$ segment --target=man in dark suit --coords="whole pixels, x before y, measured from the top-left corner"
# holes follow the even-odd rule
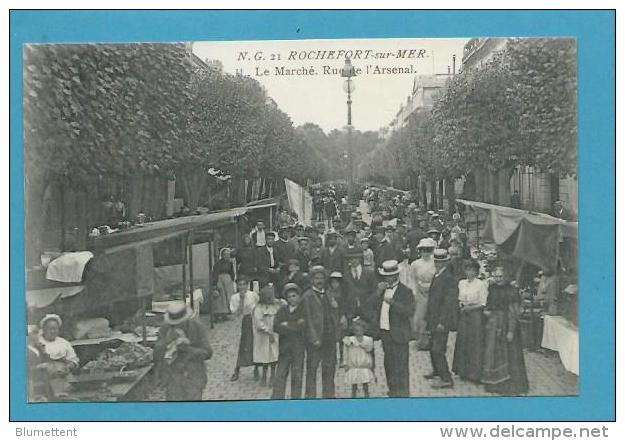
[[[282,260],[279,249],[274,246],[275,238],[275,233],[271,232],[267,232],[265,235],[266,241],[265,246],[259,247],[257,248],[256,253],[255,265],[257,269],[260,287],[264,287],[271,282],[277,287],[279,283],[280,267]]]
[[[362,264],[363,255],[361,250],[346,253],[347,268],[344,273],[345,289],[345,296],[344,309],[347,320],[351,319],[358,316],[365,320],[369,326],[369,330],[374,329],[373,325],[377,316],[377,302],[376,289],[378,281],[377,275],[372,271],[364,268]]]
[[[335,398],[335,377],[337,357],[338,315],[338,302],[326,294],[326,270],[321,266],[314,266],[309,269],[312,282],[312,287],[305,292],[302,298],[302,304],[304,311],[306,325],[305,329],[306,345],[306,371],[305,394],[306,398],[317,398],[317,372],[321,364],[322,388],[322,398]]]
[[[378,269],[381,267],[382,263],[388,260],[397,260],[397,253],[392,243],[390,238],[387,233],[387,230],[383,227],[379,227],[376,229],[375,238],[376,246],[373,250],[375,255],[375,264]]]
[[[384,353],[384,365],[387,382],[389,388],[388,397],[409,397],[409,343],[411,331],[410,319],[414,313],[415,306],[414,299],[411,289],[399,282],[399,263],[395,260],[389,260],[382,263],[379,273],[383,280],[378,284],[377,317],[376,323],[379,336],[381,340]]]
[[[344,251],[338,243],[338,233],[334,230],[330,230],[326,235],[326,245],[321,252],[321,264],[329,273],[334,272],[342,272],[344,269]]]
[[[279,253],[283,260],[284,263],[295,257],[296,248],[293,242],[289,241],[289,226],[281,226],[278,235],[278,240],[276,240],[274,245],[279,251]]]
[[[456,330],[458,317],[458,281],[456,264],[450,262],[450,257],[448,251],[443,249],[434,249],[434,260],[436,267],[436,273],[430,285],[426,317],[427,323],[427,329],[431,335],[431,346],[430,353],[433,370],[430,374],[425,375],[426,378],[436,380],[432,385],[433,388],[453,388],[453,382],[446,356],[447,345],[449,332]]]

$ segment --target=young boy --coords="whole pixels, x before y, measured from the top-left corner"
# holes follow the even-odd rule
[[[284,306],[277,312],[274,322],[274,332],[279,333],[279,354],[277,370],[274,378],[272,399],[284,399],[286,391],[286,382],[289,371],[291,376],[291,399],[301,399],[304,364],[305,345],[304,332],[305,318],[303,309],[299,307],[301,299],[301,290],[299,286],[293,283],[287,283],[283,289],[283,295],[288,304]]]
[[[242,316],[241,329],[241,333],[237,361],[231,381],[238,381],[240,369],[242,367],[254,366],[254,379],[258,381],[259,375],[259,367],[253,363],[253,335],[252,312],[259,301],[259,297],[256,292],[249,290],[249,280],[247,276],[241,275],[237,280],[237,293],[233,294],[230,300],[230,310],[236,316]]]

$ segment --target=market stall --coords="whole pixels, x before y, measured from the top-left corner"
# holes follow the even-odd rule
[[[576,287],[577,249],[577,222],[567,221],[545,214],[473,201],[458,199],[458,203],[463,211],[468,224],[475,229],[475,240],[479,248],[488,248],[490,244],[495,245],[497,254],[517,264],[516,278],[522,297],[521,323],[526,347],[530,349],[541,347],[558,352],[565,368],[574,373],[578,373],[578,356],[579,348],[577,324],[577,291]],[[552,277],[555,283],[551,288],[554,298],[547,299],[539,295],[540,279]],[[544,308],[549,301],[553,304],[549,311]],[[575,286],[573,292],[568,289]]]
[[[182,298],[196,308],[200,305],[193,300],[203,293],[196,285],[198,272],[206,288],[210,287],[210,270],[215,252],[214,230],[235,223],[248,209],[240,208],[222,212],[143,224],[130,229],[92,238],[89,251],[61,254],[47,263],[47,268],[29,272],[27,283],[28,322],[33,331],[29,338],[34,356],[30,365],[31,399],[66,401],[142,399],[140,391],[152,376],[152,358],[150,346],[157,340],[161,316],[158,307],[154,312],[153,301],[164,273],[177,277],[176,288],[168,291],[173,300]],[[68,372],[64,369],[49,370],[50,366],[59,367],[46,359],[35,329],[39,319],[52,313],[63,317],[62,341],[68,341],[80,362]]]

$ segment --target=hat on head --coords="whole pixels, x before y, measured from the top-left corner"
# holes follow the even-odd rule
[[[326,237],[335,236],[340,236],[340,235],[336,230],[332,228],[333,229],[328,230],[326,234]]]
[[[302,242],[303,241],[308,242],[310,240],[309,237],[305,236],[300,236],[297,238],[298,242]]]
[[[432,215],[431,213],[431,218],[438,218],[440,217],[439,214],[435,213],[433,213]]]
[[[435,249],[433,254],[434,260],[434,261],[438,262],[442,262],[449,261],[450,257],[448,251],[445,249]]]
[[[321,265],[314,265],[309,269],[309,273],[311,277],[319,273],[323,274],[324,276],[326,275],[326,271],[324,267]]]
[[[270,283],[264,287],[260,290],[259,295],[268,294],[272,293],[275,297],[275,293],[276,291],[274,285],[271,283]]]
[[[437,245],[435,241],[431,238],[424,238],[419,241],[419,242],[417,246],[418,250],[420,248],[430,248],[434,249]]]
[[[341,272],[335,271],[330,274],[330,278],[343,278],[343,276]]]
[[[480,265],[477,261],[473,260],[466,260],[464,264],[464,269],[472,268],[473,269],[477,272],[479,273],[480,269]]]
[[[281,230],[281,231],[290,229],[292,227],[288,225],[282,225],[282,227],[281,225],[279,229]]]
[[[426,212],[428,213],[426,214],[430,215],[434,215],[436,213],[432,210],[430,210]]]
[[[291,291],[295,291],[299,294],[301,294],[301,289],[297,284],[293,283],[287,283],[283,288],[282,292],[283,296],[286,296],[287,293]]]
[[[164,319],[164,323],[171,325],[176,325],[184,322],[191,319],[195,316],[195,313],[191,307],[182,301],[175,301],[170,303],[165,314]]]
[[[344,230],[344,234],[347,235],[354,234],[354,235],[356,234],[356,230],[350,225]]]
[[[370,238],[368,237],[362,237],[360,240],[361,244],[363,242],[370,242]]]
[[[435,234],[440,234],[440,231],[438,229],[432,228],[427,231],[428,236],[430,234],[437,233]]]
[[[262,222],[263,224],[264,222],[265,221],[261,218],[257,218],[256,222],[257,224]]]
[[[452,219],[455,220],[459,220],[461,219],[461,215],[459,213],[455,213],[452,215]]]
[[[409,202],[408,208],[409,208],[413,209],[417,207],[416,203],[412,202],[410,204]]]
[[[388,260],[383,262],[381,268],[379,268],[379,274],[383,276],[387,276],[396,275],[400,272],[397,260]]]
[[[59,327],[59,329],[62,325],[62,320],[60,316],[56,314],[46,314],[41,320],[39,324],[39,328],[43,328],[45,324],[49,321],[56,321]]]

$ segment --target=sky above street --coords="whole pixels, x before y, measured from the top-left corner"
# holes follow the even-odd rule
[[[345,127],[347,120],[346,94],[344,90],[344,79],[340,77],[338,69],[344,66],[346,56],[351,57],[353,66],[359,71],[354,81],[355,88],[352,98],[352,125],[359,130],[375,130],[388,125],[411,92],[416,75],[446,74],[452,65],[452,56],[456,54],[456,71],[460,69],[463,47],[468,39],[347,39],[339,40],[252,41],[222,42],[193,42],[193,52],[203,60],[217,60],[221,62],[225,72],[234,73],[238,71],[257,79],[282,110],[288,114],[296,125],[312,122],[320,126],[327,132],[333,129]]]

